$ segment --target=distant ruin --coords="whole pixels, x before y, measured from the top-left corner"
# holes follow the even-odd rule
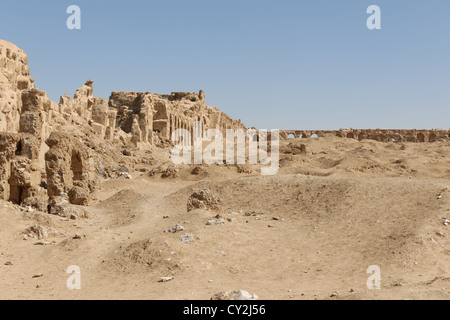
[[[437,129],[433,130],[417,130],[373,129],[343,129],[339,130],[286,130],[280,131],[280,140],[286,140],[292,138],[305,138],[334,136],[342,138],[356,139],[360,141],[365,139],[374,140],[382,142],[413,142],[417,143],[434,142],[440,139],[446,139],[450,138],[450,130],[441,130]]]

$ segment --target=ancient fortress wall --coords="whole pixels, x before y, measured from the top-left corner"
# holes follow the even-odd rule
[[[205,105],[205,92],[193,93],[173,93],[169,95],[160,95],[149,92],[113,92],[108,100],[94,96],[93,81],[89,80],[77,90],[73,98],[66,93],[58,103],[51,101],[45,92],[35,88],[34,81],[30,76],[30,70],[25,52],[9,42],[0,40],[0,198],[20,204],[32,206],[40,210],[47,210],[51,213],[69,216],[73,214],[69,204],[85,204],[89,202],[89,196],[98,185],[99,175],[98,164],[102,162],[102,156],[89,145],[90,137],[94,136],[120,148],[124,146],[141,149],[151,145],[169,141],[174,130],[181,128],[193,131],[194,121],[203,121],[204,129],[215,128],[223,131],[228,128],[245,128],[240,121],[233,120],[216,108]],[[69,132],[68,127],[77,128]]]
[[[329,130],[286,130],[280,131],[280,139],[285,140],[292,138],[310,138],[314,135],[318,137],[336,136],[337,137],[355,139],[360,141],[365,139],[374,140],[382,142],[414,142],[418,143],[433,142],[442,139],[446,139],[450,138],[450,130],[399,130],[391,129],[393,130],[379,129],[342,129],[337,131]]]

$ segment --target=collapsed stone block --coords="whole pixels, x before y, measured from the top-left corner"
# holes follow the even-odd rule
[[[201,189],[192,193],[188,200],[187,207],[187,211],[189,212],[193,210],[203,208],[209,210],[218,211],[222,210],[222,202],[219,196],[213,191],[206,189]]]
[[[74,220],[88,218],[89,216],[88,212],[84,209],[75,207],[71,205],[66,197],[56,197],[49,200],[49,213],[55,215],[56,215]]]
[[[58,233],[56,229],[52,227],[47,227],[36,224],[35,225],[29,228],[24,231],[24,235],[29,238],[33,238],[39,240],[44,240],[48,238],[50,236],[56,235]]]
[[[70,203],[76,205],[87,205],[89,201],[89,193],[84,189],[80,187],[76,186],[75,186],[69,190],[68,194]]]
[[[36,137],[41,137],[42,129],[42,118],[40,113],[36,112],[29,112],[22,114],[20,117],[20,132],[30,134]]]
[[[21,205],[25,207],[30,207],[38,211],[43,212],[47,212],[48,210],[48,197],[44,196],[41,197],[29,196],[22,201]]]

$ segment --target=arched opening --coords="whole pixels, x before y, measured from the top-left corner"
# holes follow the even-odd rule
[[[431,133],[429,136],[429,142],[433,142],[437,140],[437,137],[435,133]]]
[[[23,187],[19,186],[11,186],[10,189],[10,201],[18,205],[21,205],[23,198],[22,200],[23,194]]]
[[[21,155],[22,151],[22,142],[20,141],[18,141],[16,147],[15,155]]]
[[[423,133],[419,133],[417,136],[418,141],[424,143],[425,141],[425,137]]]
[[[295,139],[295,138],[294,134],[289,134],[288,137],[288,139]]]
[[[318,135],[314,133],[315,134],[312,134],[310,138],[315,139],[319,138],[318,137]]]
[[[73,181],[77,181],[82,180],[82,163],[81,159],[80,154],[73,150],[72,152],[71,163],[72,179]]]
[[[403,140],[401,135],[397,132],[398,133],[395,133],[393,138],[393,142],[396,143],[402,142],[402,140]]]

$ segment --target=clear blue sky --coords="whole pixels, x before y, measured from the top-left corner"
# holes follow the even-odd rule
[[[125,90],[161,93],[205,90],[208,105],[217,106],[234,118],[243,120],[246,125],[264,129],[404,128],[450,128],[450,0],[415,1],[397,0],[271,0],[169,0],[147,1],[139,0],[117,1],[14,0],[2,2],[0,12],[0,38],[15,43],[28,53],[32,74],[38,87],[56,101],[67,91],[71,94],[89,78],[93,78],[95,95],[108,98],[111,91]],[[66,8],[73,3],[81,7],[82,13],[82,30],[69,31],[66,27]],[[382,13],[382,30],[369,31],[366,26],[367,7],[373,4],[380,5]]]

